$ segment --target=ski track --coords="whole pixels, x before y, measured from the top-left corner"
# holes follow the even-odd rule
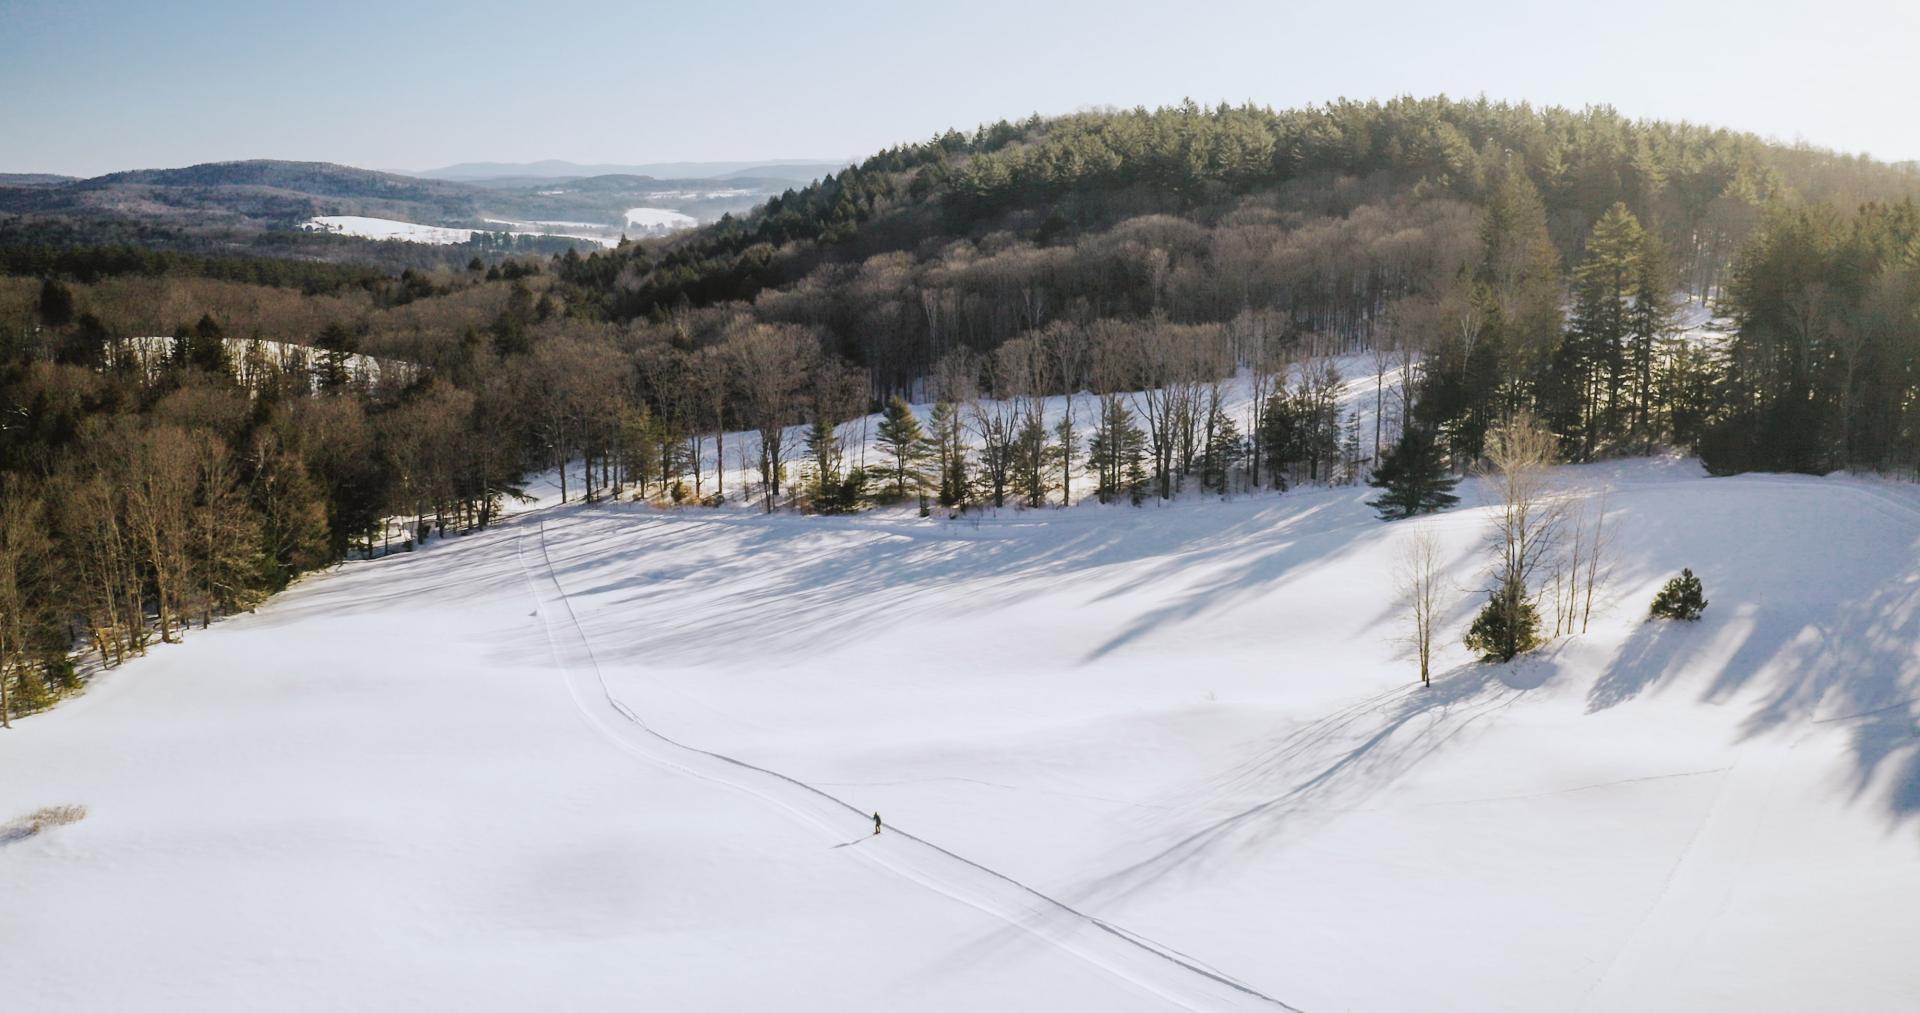
[[[1666,876],[1662,888],[1586,992],[1580,1010],[1634,1008],[1636,998],[1617,985],[1622,968],[1654,968],[1654,972],[1630,979],[1640,981],[1674,981],[1687,954],[1694,953],[1712,924],[1721,917],[1741,877],[1748,873],[1746,860],[1773,805],[1773,798],[1792,746],[1787,745],[1725,768],[1713,801]]]
[[[1023,883],[891,825],[872,846],[857,849],[859,856],[907,879],[987,913],[1142,990],[1188,1010],[1273,1009],[1300,1011],[1190,956],[1070,906]],[[860,841],[869,833],[871,815],[812,785],[732,757],[678,742],[651,728],[642,716],[613,695],[554,569],[545,540],[544,517],[536,515],[517,537],[516,552],[552,653],[583,716],[618,748],[648,762],[758,798],[817,830],[838,845]],[[529,563],[528,538],[538,543],[540,576]]]

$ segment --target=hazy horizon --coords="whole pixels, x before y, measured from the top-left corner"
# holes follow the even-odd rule
[[[410,173],[466,162],[646,163],[841,159],[983,122],[1096,107],[1249,101],[1280,108],[1337,100],[1439,95],[1565,106],[1607,105],[1635,118],[1680,119],[1894,161],[1920,160],[1920,125],[1897,109],[1919,81],[1906,51],[1920,31],[1920,11],[1875,0],[1835,0],[1815,19],[1784,0],[1749,3],[1736,20],[1706,0],[1623,0],[1603,10],[1543,10],[1520,0],[1486,0],[1469,12],[1397,0],[1361,9],[1249,2],[1062,4],[1044,8],[995,0],[901,16],[895,6],[862,1],[814,5],[801,25],[778,6],[750,1],[722,11],[595,0],[531,23],[502,3],[424,4],[397,11],[355,0],[333,5],[209,3],[188,11],[122,3],[0,0],[1,170],[78,176],[248,158],[324,161]]]

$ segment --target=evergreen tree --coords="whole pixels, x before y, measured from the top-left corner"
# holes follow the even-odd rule
[[[1470,456],[1479,456],[1478,437],[1493,425],[1507,420],[1523,408],[1528,385],[1549,363],[1562,338],[1562,309],[1561,258],[1548,230],[1546,205],[1530,176],[1524,160],[1510,157],[1497,171],[1497,180],[1489,196],[1481,230],[1483,257],[1473,298],[1486,325],[1470,351],[1486,358],[1480,370],[1487,379],[1476,388],[1498,398],[1491,406],[1493,417],[1476,419],[1471,446],[1461,448]]]
[[[1014,482],[1028,507],[1035,508],[1044,506],[1051,487],[1049,477],[1052,458],[1049,437],[1042,413],[1038,409],[1025,413],[1011,446]]]
[[[893,461],[893,494],[902,497],[909,495],[910,488],[916,490],[926,483],[926,476],[918,470],[930,451],[928,436],[910,406],[902,397],[895,395],[887,403],[883,411],[883,417],[877,428],[876,442]]]
[[[1660,433],[1657,376],[1657,358],[1674,328],[1673,285],[1665,244],[1655,229],[1649,229],[1644,234],[1634,279],[1633,305],[1628,315],[1627,328],[1628,340],[1627,361],[1633,413],[1632,434],[1644,453],[1651,453]]]
[[[1101,399],[1088,449],[1088,460],[1096,475],[1096,496],[1102,503],[1111,502],[1124,492],[1132,494],[1136,502],[1147,480],[1144,464],[1146,436],[1134,419],[1131,411],[1119,397]]]
[[[1268,471],[1273,489],[1287,489],[1289,468],[1300,460],[1301,428],[1294,400],[1286,391],[1278,391],[1268,397],[1262,416],[1261,432],[1255,435],[1263,449],[1263,457],[1268,463]]]
[[[1395,445],[1388,450],[1375,470],[1369,484],[1384,491],[1369,503],[1384,520],[1394,520],[1447,509],[1459,501],[1453,490],[1459,479],[1450,474],[1445,456],[1429,430],[1409,426]]]
[[[969,479],[963,426],[958,409],[951,402],[941,401],[935,404],[930,417],[931,437],[938,474],[938,502],[943,506],[952,507],[964,502],[968,499]]]
[[[71,290],[59,280],[49,277],[43,281],[38,299],[38,315],[43,326],[56,329],[65,327],[72,322],[75,316],[75,301]]]
[[[1362,455],[1358,409],[1349,412],[1346,420],[1341,441],[1341,459],[1342,483],[1350,485],[1358,482],[1363,462]]]
[[[823,417],[816,417],[808,432],[807,449],[814,462],[816,485],[814,491],[816,498],[829,499],[839,487],[841,479],[842,450],[836,424]],[[668,441],[671,446],[678,447],[680,441],[676,439]]]
[[[1232,492],[1232,476],[1245,460],[1247,449],[1236,422],[1230,414],[1220,410],[1217,403],[1212,410],[1207,427],[1208,437],[1203,456],[1202,479],[1204,487],[1222,495]]]
[[[344,389],[352,378],[349,364],[357,346],[357,339],[347,327],[336,322],[324,327],[316,343],[321,352],[319,375],[320,385],[323,390],[330,392],[338,392]]]
[[[1625,400],[1622,394],[1628,377],[1628,344],[1635,301],[1643,281],[1643,258],[1649,243],[1639,223],[1624,203],[1616,203],[1594,226],[1587,239],[1586,256],[1574,273],[1572,322],[1556,366],[1573,401],[1552,414],[1553,420],[1573,439],[1581,459],[1590,458],[1601,443],[1621,435]]]
[[[1050,462],[1059,469],[1061,477],[1060,486],[1063,492],[1063,505],[1071,505],[1071,476],[1072,470],[1081,453],[1080,438],[1070,414],[1065,414],[1054,428],[1054,441],[1049,451]]]
[[[1697,621],[1709,602],[1705,599],[1702,582],[1688,569],[1683,569],[1682,574],[1668,581],[1657,594],[1650,607],[1651,617],[1690,621]]]
[[[1484,660],[1506,662],[1539,646],[1539,618],[1536,606],[1531,599],[1521,599],[1515,602],[1503,601],[1503,594],[1497,590],[1489,593],[1489,601],[1476,616],[1464,639],[1465,646],[1481,655]]]
[[[205,372],[220,375],[230,375],[232,371],[232,361],[227,349],[223,329],[210,314],[204,314],[193,329],[188,357],[189,365]]]

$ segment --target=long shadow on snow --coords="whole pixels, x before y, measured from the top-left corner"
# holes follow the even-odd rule
[[[653,540],[665,550],[699,552],[698,561],[664,564],[582,586],[573,597],[593,604],[589,625],[603,624],[630,605],[640,617],[703,595],[699,621],[594,630],[607,636],[613,656],[666,664],[682,658],[711,659],[714,649],[745,638],[823,648],[867,635],[872,622],[896,623],[923,614],[960,615],[973,608],[1000,608],[1050,590],[1033,576],[1076,576],[1151,557],[1164,557],[1168,574],[1221,559],[1253,557],[1222,585],[1198,589],[1179,609],[1142,617],[1128,641],[1273,586],[1301,565],[1347,549],[1353,529],[1372,525],[1356,491],[1340,490],[1273,501],[1227,504],[1244,515],[1225,525],[1213,509],[1165,511],[1120,507],[1039,514],[1034,522],[985,523],[976,529],[963,522],[852,523],[830,518],[726,518],[610,510],[551,532],[556,570],[563,575],[591,575],[608,567],[606,546],[630,547]],[[1097,597],[1125,594],[1137,585],[1116,582]],[[968,585],[969,597],[955,597],[955,585]],[[631,565],[647,566],[644,554]]]
[[[1196,810],[1210,798],[1251,793],[1266,800],[1205,823],[1200,829],[1170,842],[1152,854],[1090,881],[1072,895],[1078,903],[1107,904],[1124,898],[1175,873],[1195,874],[1210,867],[1208,856],[1227,847],[1245,851],[1269,847],[1277,834],[1301,830],[1360,807],[1366,800],[1485,717],[1507,707],[1552,676],[1555,667],[1544,661],[1523,661],[1511,666],[1471,663],[1446,672],[1427,687],[1400,688],[1356,703],[1298,730],[1285,732],[1266,750],[1224,773],[1188,798]]]
[[[1590,713],[1618,706],[1701,669],[1703,703],[1752,702],[1738,733],[1743,740],[1826,725],[1849,726],[1852,764],[1848,789],[1854,802],[1880,795],[1890,830],[1920,815],[1920,564],[1920,513],[1872,490],[1841,482],[1768,478],[1747,481],[1766,491],[1765,508],[1726,518],[1704,508],[1721,481],[1680,484],[1662,492],[1667,516],[1689,519],[1691,523],[1642,523],[1629,514],[1623,525],[1631,558],[1692,563],[1705,584],[1711,605],[1698,623],[1644,622],[1600,672],[1587,695]],[[1871,528],[1885,537],[1863,540],[1805,538],[1805,533],[1848,527],[1846,510],[1855,507],[1895,518],[1901,525]],[[1786,552],[1757,552],[1754,547],[1797,535],[1801,540]],[[1643,581],[1660,575],[1629,572],[1623,579]],[[1800,567],[1810,555],[1818,555],[1818,569]]]

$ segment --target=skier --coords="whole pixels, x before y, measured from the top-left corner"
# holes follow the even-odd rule
[[[874,835],[880,835],[882,828],[882,822],[880,814],[876,811],[874,814]]]

